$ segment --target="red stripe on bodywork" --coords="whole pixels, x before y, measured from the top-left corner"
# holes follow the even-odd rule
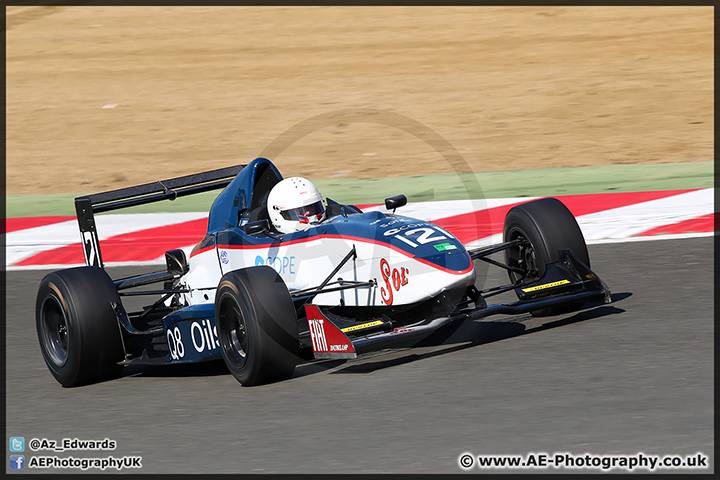
[[[345,235],[329,234],[325,234],[302,239],[293,240],[281,243],[283,246],[306,243],[323,239],[337,239],[372,244],[386,247],[411,258],[419,262],[447,273],[462,275],[470,272],[474,268],[471,260],[470,265],[467,269],[459,271],[448,269],[421,258],[416,257],[410,252],[390,244],[362,237],[357,237]],[[276,242],[272,244],[258,245],[218,245],[219,248],[231,250],[246,250],[265,249],[271,246],[277,246],[281,244]]]
[[[190,256],[191,258],[195,256],[215,249],[215,244],[211,244],[199,250],[192,251]]]

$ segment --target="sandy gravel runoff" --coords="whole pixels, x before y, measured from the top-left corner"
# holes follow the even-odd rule
[[[708,161],[713,158],[713,7],[176,7],[18,6],[7,8],[6,193],[91,193],[246,162],[266,151],[282,133],[305,124],[301,136],[270,152],[284,176],[303,175],[312,178],[363,178],[451,172],[453,168],[422,136],[430,132],[450,143],[474,171],[485,171],[612,164]],[[424,134],[397,124],[398,118],[425,127]]]

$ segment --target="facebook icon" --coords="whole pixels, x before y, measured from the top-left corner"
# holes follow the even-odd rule
[[[13,470],[24,470],[25,459],[24,455],[10,455],[9,460],[10,458],[10,469]]]

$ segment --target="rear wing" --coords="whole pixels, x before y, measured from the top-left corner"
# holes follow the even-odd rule
[[[86,265],[104,268],[102,260],[94,214],[166,200],[173,200],[177,198],[213,190],[225,188],[246,165],[238,165],[219,169],[125,188],[74,198]]]

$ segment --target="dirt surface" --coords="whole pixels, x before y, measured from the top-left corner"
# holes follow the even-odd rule
[[[7,193],[90,193],[242,163],[264,153],[275,161],[283,174],[322,178],[363,178],[451,172],[459,168],[485,171],[612,164],[708,161],[713,158],[713,7],[47,7],[15,6],[6,9],[6,131]],[[452,164],[446,154],[454,149],[463,162]]]

